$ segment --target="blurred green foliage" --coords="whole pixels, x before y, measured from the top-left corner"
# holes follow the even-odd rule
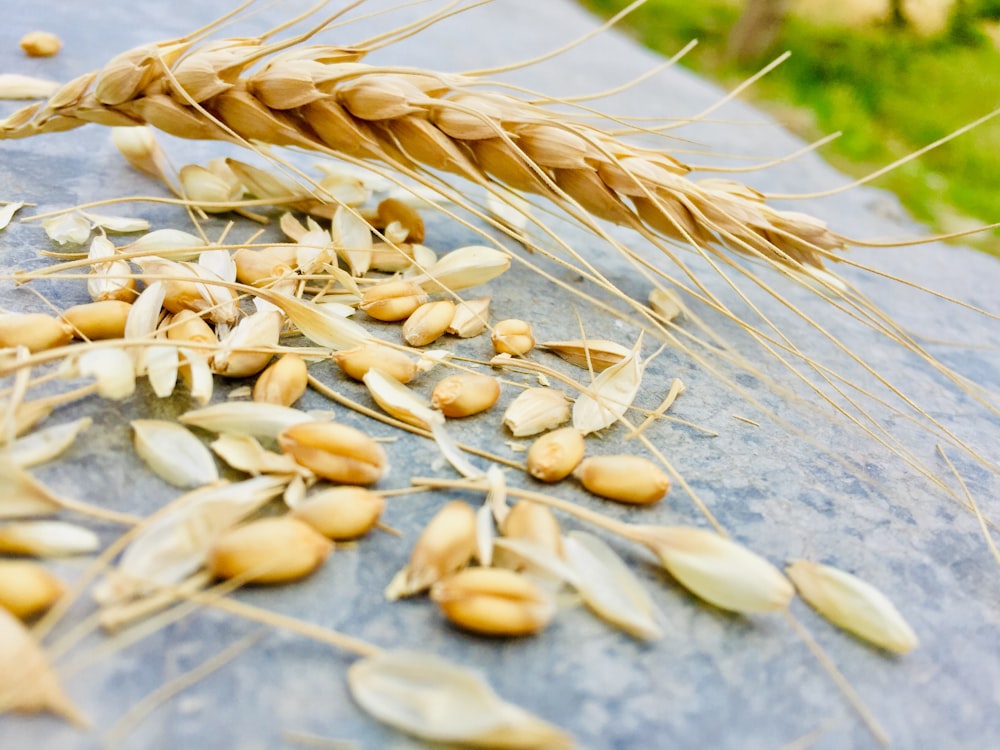
[[[982,29],[983,19],[1000,18],[1000,0],[960,0],[948,29],[935,37],[922,37],[908,30],[885,27],[850,29],[823,25],[789,15],[773,54],[789,50],[793,56],[747,92],[756,104],[774,112],[787,126],[809,140],[840,130],[844,134],[821,151],[826,158],[844,171],[860,177],[939,139],[1000,106],[1000,53]],[[1000,221],[1000,121],[998,117],[877,180],[874,184],[893,191],[916,217],[943,232]],[[726,57],[727,38],[742,9],[733,0],[650,0],[623,22],[623,27],[644,44],[669,56],[695,37],[700,43],[681,63],[730,87],[757,70],[757,64],[740,66]],[[583,4],[605,17],[628,5],[627,0],[581,0]],[[1000,256],[1000,231],[978,237],[973,243]]]

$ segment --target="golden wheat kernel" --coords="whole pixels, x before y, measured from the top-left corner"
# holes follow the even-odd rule
[[[640,456],[624,455],[608,455],[588,458],[581,462],[575,474],[587,490],[600,496],[630,504],[650,504],[659,501],[668,491],[670,487],[669,477],[651,461]]]
[[[218,343],[217,337],[211,326],[198,314],[190,310],[182,310],[172,316],[165,328],[168,339],[172,341],[196,343],[200,344],[213,345]]]
[[[511,570],[492,568],[468,568],[434,584],[430,593],[431,598],[437,603],[448,620],[461,628],[485,635],[498,636],[522,636],[540,632],[552,619],[556,610],[552,598],[528,578]]]
[[[404,323],[402,329],[402,335],[405,342],[410,346],[418,347],[427,345],[432,343],[443,335],[451,322],[455,311],[455,304],[448,299],[425,303],[416,309]]]
[[[226,531],[213,541],[208,553],[207,564],[212,574],[220,578],[246,577],[248,583],[280,583],[299,579],[311,573],[323,562],[333,549],[333,544],[324,536],[303,521],[288,516],[259,519]]]
[[[62,47],[62,43],[59,37],[51,32],[39,31],[33,31],[24,35],[20,41],[20,46],[27,56],[32,57],[49,57],[57,55]]]
[[[380,225],[384,227],[393,222],[399,222],[408,232],[404,242],[419,244],[424,242],[425,236],[425,228],[423,220],[419,213],[414,208],[395,198],[387,198],[378,203],[377,214]]]
[[[569,476],[582,460],[585,452],[585,441],[580,432],[573,427],[565,427],[545,434],[534,441],[527,452],[527,470],[534,478],[544,482],[557,482]]]
[[[367,533],[378,521],[385,506],[384,496],[362,487],[352,486],[345,486],[323,490],[308,497],[292,511],[292,516],[307,523],[326,537],[336,541],[354,539]]]
[[[77,305],[69,308],[61,314],[62,319],[72,328],[75,336],[89,340],[97,340],[123,338],[126,320],[131,309],[131,304],[120,300],[109,299],[101,301]]]
[[[50,349],[68,344],[72,338],[72,329],[66,323],[51,315],[43,313],[9,313],[0,315],[0,348],[26,346],[32,353]]]
[[[535,502],[520,500],[512,506],[503,523],[501,530],[504,537],[529,541],[561,557],[563,549],[563,538],[557,519],[550,509]]]
[[[260,375],[254,385],[251,400],[289,406],[293,405],[304,393],[308,384],[308,371],[305,361],[299,356],[295,354],[286,354],[265,369]]]
[[[402,320],[408,318],[415,310],[428,301],[429,297],[420,286],[415,283],[407,281],[388,281],[368,288],[363,292],[359,308],[375,319],[389,322]]]
[[[296,264],[296,247],[274,247],[258,249],[242,248],[234,252],[233,259],[236,269],[236,278],[240,283],[257,286],[262,286],[292,272],[293,268]]]
[[[43,567],[35,562],[16,560],[0,560],[0,605],[17,617],[24,620],[47,611],[65,592],[65,586]]]
[[[330,422],[305,422],[286,428],[277,438],[282,451],[291,455],[296,462],[323,478],[344,484],[363,485],[373,484],[382,476],[386,467],[386,456],[381,446],[371,438],[360,431],[349,426]]]
[[[418,370],[416,362],[403,352],[377,344],[365,344],[359,347],[335,352],[333,356],[334,360],[343,372],[353,379],[361,381],[370,369],[376,367],[403,384],[410,382],[416,375]]]
[[[501,389],[499,380],[491,376],[473,373],[462,373],[445,377],[435,385],[431,395],[431,404],[449,418],[459,418],[478,414],[492,407],[498,400]]]
[[[477,548],[476,525],[476,514],[469,505],[460,501],[450,501],[440,508],[423,529],[412,550],[407,565],[396,574],[385,590],[386,597],[391,600],[413,595],[427,589],[434,583],[465,566],[472,560]]]
[[[518,319],[507,319],[497,323],[494,327],[492,334],[493,349],[500,354],[509,354],[515,356],[524,355],[534,347],[535,342],[530,324]]]

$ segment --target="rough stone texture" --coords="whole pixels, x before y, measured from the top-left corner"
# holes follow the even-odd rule
[[[773,272],[756,270],[783,298],[845,342],[848,354],[731,266],[723,267],[774,324],[773,341],[798,350],[838,372],[824,388],[836,404],[860,397],[872,419],[853,426],[726,319],[691,303],[729,344],[736,365],[709,352],[707,369],[682,352],[667,350],[650,365],[638,406],[655,409],[675,376],[689,386],[670,414],[718,432],[714,439],[683,425],[660,424],[648,434],[735,537],[775,562],[802,556],[852,570],[890,594],[921,637],[921,646],[906,658],[888,658],[830,627],[798,601],[792,607],[900,748],[986,748],[1000,739],[1000,623],[997,569],[973,514],[956,501],[957,484],[934,449],[947,429],[978,450],[990,468],[948,449],[985,515],[998,513],[996,392],[1000,386],[996,320],[849,265],[836,269],[943,362],[983,389],[983,402],[956,390],[946,375]],[[419,495],[392,499],[384,520],[404,533],[403,541],[382,533],[338,551],[316,575],[296,586],[241,592],[239,598],[390,647],[420,647],[481,669],[501,695],[570,730],[583,748],[690,747],[775,748],[812,735],[816,749],[873,747],[875,741],[800,639],[780,616],[740,618],[702,606],[672,583],[644,550],[615,543],[650,588],[663,615],[666,638],[642,645],[570,605],[540,637],[499,643],[456,633],[423,599],[387,605],[380,593],[442,497]],[[266,631],[246,654],[149,712],[126,736],[123,748],[213,747],[270,748],[286,745],[283,732],[297,731],[350,740],[368,748],[417,746],[364,716],[350,701],[343,677],[352,657],[289,633]],[[204,609],[133,643],[89,635],[60,662],[69,692],[94,722],[89,734],[42,716],[0,718],[0,747],[98,748],[102,737],[142,698],[260,627]],[[0,69],[67,80],[135,44],[186,33],[221,9],[211,2],[67,4],[40,0],[6,8],[0,34]],[[531,59],[593,29],[596,22],[567,0],[498,0],[377,53],[377,61],[457,71]],[[129,418],[176,415],[188,407],[184,397],[161,403],[142,390],[128,403],[111,404],[92,399],[58,412],[52,422],[87,413],[96,420],[83,442],[36,474],[57,489],[112,508],[147,514],[177,494],[140,466],[130,447]],[[0,143],[0,198],[35,202],[44,210],[112,196],[162,194],[162,189],[127,168],[100,127],[28,141]],[[853,250],[848,258],[996,313],[997,260],[960,247],[928,245],[886,250]],[[566,97],[620,86],[658,61],[655,57],[610,32],[542,64],[504,76],[502,80]],[[490,286],[496,316],[529,318],[541,340],[576,336],[573,309],[580,310],[589,336],[633,341],[635,327],[599,314],[517,265]],[[774,158],[802,145],[749,106],[731,102],[703,122],[676,129],[671,148]],[[722,92],[677,68],[597,104],[621,116],[689,117],[715,102]],[[862,188],[825,199],[791,203],[862,239],[919,235],[885,193]],[[846,182],[816,156],[745,176],[762,191],[814,193]],[[632,510],[598,502],[565,485],[552,491],[620,518],[645,522],[705,524],[687,494],[679,487],[658,507]],[[592,260],[622,289],[642,300],[649,286],[602,242],[555,220],[559,235]],[[23,287],[0,281],[0,304],[7,309],[44,310],[43,297],[62,307],[85,300],[82,284],[50,280]],[[49,265],[36,251],[52,249],[38,226],[14,222],[0,237],[0,267],[5,272]],[[404,486],[414,473],[448,475],[428,442],[404,437],[389,447],[393,467],[384,487]],[[455,426],[458,438],[506,452],[496,415],[516,393],[508,387],[496,412]],[[60,57],[32,61],[20,56],[16,39],[35,27],[57,32],[66,44]],[[327,33],[325,41],[351,43],[422,12],[414,7]],[[681,253],[693,273],[749,321],[753,314],[704,260]],[[428,243],[442,251],[478,239],[469,231],[437,217],[429,222]],[[927,411],[919,420],[863,398],[857,388],[888,398],[890,383]],[[185,227],[185,216],[174,208],[145,204],[104,210],[147,216],[158,226]],[[289,2],[240,23],[232,33],[253,34],[307,6]],[[229,149],[164,139],[176,164],[207,159]],[[588,448],[594,453],[641,449],[615,428]],[[616,234],[671,274],[674,266],[633,235]],[[337,417],[382,437],[393,432],[336,407]],[[487,356],[488,341],[482,339],[450,343],[460,354]],[[57,566],[67,578],[80,574],[87,561],[68,561]],[[336,382],[327,362],[312,368],[326,382]],[[316,393],[307,395],[305,408],[330,408]],[[553,267],[552,272],[575,287],[578,274]],[[81,600],[71,618],[85,618],[92,606]],[[337,387],[363,400],[358,387],[337,382]],[[107,542],[119,529],[97,525]],[[760,421],[758,428],[732,418],[735,414]],[[908,450],[905,462],[885,445]]]

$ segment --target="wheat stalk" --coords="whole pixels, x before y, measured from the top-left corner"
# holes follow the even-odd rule
[[[718,179],[695,181],[686,176],[691,168],[664,152],[628,144],[604,129],[507,93],[479,90],[489,82],[477,73],[457,75],[417,69],[376,67],[359,62],[369,50],[363,47],[301,46],[302,37],[283,43],[241,39],[218,40],[196,46],[185,40],[138,47],[116,56],[100,70],[66,83],[45,102],[33,104],[0,121],[0,139],[22,138],[72,129],[91,122],[115,127],[149,124],[178,137],[297,147],[363,160],[375,160],[406,172],[429,169],[455,174],[478,184],[497,182],[515,190],[541,195],[569,209],[579,207],[596,218],[707,249],[719,246],[795,268],[821,268],[823,258],[845,247],[844,240],[811,216],[771,208],[761,194],[737,182]]]

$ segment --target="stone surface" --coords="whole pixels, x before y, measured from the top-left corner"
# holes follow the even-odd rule
[[[763,332],[756,343],[737,325],[687,295],[688,303],[729,347],[685,352],[671,346],[650,364],[637,405],[653,410],[677,376],[689,387],[669,413],[689,423],[660,423],[647,433],[684,479],[660,506],[631,510],[588,498],[566,482],[552,492],[630,522],[706,524],[690,497],[695,492],[733,536],[776,563],[802,556],[853,571],[890,595],[921,637],[921,647],[905,658],[890,658],[829,627],[798,601],[791,608],[899,747],[986,748],[1000,740],[1000,624],[998,567],[935,444],[962,440],[983,460],[946,448],[986,517],[998,513],[996,392],[1000,389],[1000,332],[994,318],[948,301],[949,296],[997,314],[998,261],[960,247],[936,245],[853,250],[835,270],[900,324],[893,336],[908,336],[970,383],[969,394],[954,387],[955,377],[868,328],[830,302],[769,271],[726,262],[717,266],[682,250],[676,265],[632,233],[613,235],[689,288],[688,273]],[[876,742],[802,640],[781,616],[737,617],[700,605],[662,574],[645,550],[614,542],[651,590],[664,619],[664,640],[641,645],[571,604],[540,637],[499,643],[456,632],[424,599],[387,604],[380,593],[443,496],[425,494],[392,498],[384,518],[404,539],[381,533],[337,551],[319,572],[299,585],[243,591],[238,598],[388,647],[424,648],[481,670],[501,695],[570,730],[582,748],[775,748],[809,737],[817,749],[875,747]],[[270,748],[291,745],[290,732],[314,733],[371,748],[418,746],[362,714],[350,700],[343,676],[353,657],[304,638],[202,608],[136,641],[87,634],[58,662],[69,692],[94,723],[88,734],[46,717],[0,717],[0,747],[91,748],[122,731],[122,748]],[[68,80],[133,45],[184,34],[220,10],[211,2],[67,4],[40,0],[7,8],[0,32],[0,70]],[[374,61],[457,71],[528,61],[595,29],[596,22],[568,1],[497,0],[376,53]],[[122,511],[148,514],[178,494],[141,466],[131,449],[128,419],[173,416],[189,407],[183,396],[162,403],[142,389],[124,404],[89,399],[59,411],[50,423],[86,413],[96,420],[83,442],[36,474],[60,491]],[[128,169],[101,128],[94,127],[0,146],[0,199],[35,202],[39,212],[119,195],[163,195],[163,189]],[[539,340],[576,337],[578,311],[590,337],[632,342],[638,329],[560,291],[518,263],[489,287],[495,316],[529,318]],[[620,87],[659,60],[617,34],[605,33],[563,54],[497,79],[565,98]],[[771,158],[793,152],[802,145],[754,109],[731,102],[702,122],[678,127],[662,145],[694,163],[721,162],[714,153]],[[723,93],[677,67],[593,104],[620,117],[687,118],[708,109]],[[902,220],[893,198],[868,188],[784,205],[815,214],[846,234],[865,239],[913,237],[923,230]],[[756,188],[773,193],[813,193],[847,183],[815,155],[744,176]],[[601,240],[554,217],[554,236],[580,252],[629,295],[644,300],[650,285]],[[46,280],[20,287],[0,280],[1,307],[36,311],[86,300],[79,282]],[[407,436],[388,446],[393,469],[382,487],[405,487],[413,474],[449,474],[430,443]],[[36,225],[15,222],[0,235],[2,273],[50,265],[37,251],[54,249]],[[143,698],[247,636],[259,637],[246,652],[198,682],[119,725]],[[496,411],[453,427],[457,438],[509,455],[497,416],[517,391],[508,386]],[[324,42],[351,44],[427,11],[420,5],[326,32]],[[20,34],[36,28],[54,31],[66,42],[62,54],[50,60],[28,60],[16,48]],[[481,239],[450,219],[431,218],[427,243],[442,251]],[[253,35],[307,7],[290,1],[239,22],[231,33]],[[100,209],[148,217],[157,226],[189,226],[177,208],[147,203]],[[227,147],[163,139],[176,165],[234,152]],[[616,427],[587,448],[594,453],[644,450]],[[591,289],[578,274],[519,251],[572,288]],[[335,406],[336,417],[379,436],[397,436],[389,429]],[[320,361],[312,372],[360,400],[366,396]],[[448,343],[460,354],[487,357],[487,339]],[[68,579],[82,574],[87,561],[63,561],[57,567]],[[866,415],[849,419],[833,409],[862,404]],[[92,608],[85,596],[69,616],[81,622]],[[934,296],[884,276],[899,275],[944,296]],[[893,394],[899,392],[924,410],[916,417]],[[100,523],[95,527],[109,543],[121,529]],[[311,392],[304,408],[332,408]],[[246,238],[254,229],[239,223],[230,239]],[[705,333],[689,318],[683,329],[701,339]],[[530,484],[513,472],[511,484]]]

